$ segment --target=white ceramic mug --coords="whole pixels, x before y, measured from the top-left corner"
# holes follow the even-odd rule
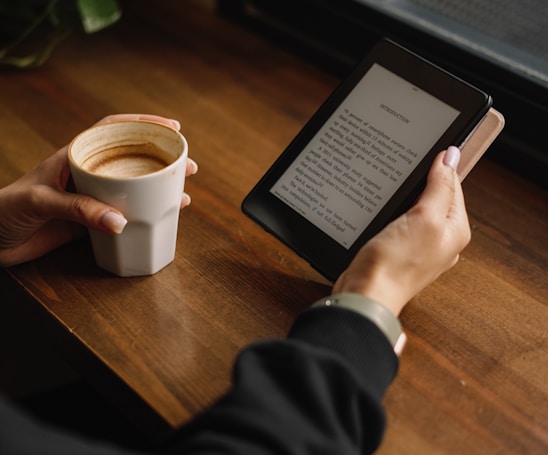
[[[71,170],[77,192],[91,196],[119,210],[128,221],[122,234],[110,234],[90,229],[90,236],[97,265],[119,276],[138,276],[154,274],[174,260],[180,207],[184,187],[188,146],[186,140],[182,134],[164,125],[145,121],[122,121],[95,126],[79,134],[71,143],[68,151]],[[124,149],[137,149],[162,150],[162,158],[167,161],[159,166],[159,170],[151,169],[143,175],[130,176],[114,165],[107,165],[107,169],[89,167],[90,160],[95,160],[99,153],[110,149],[110,162],[117,162],[116,151]],[[125,156],[126,163],[132,160],[132,156]]]

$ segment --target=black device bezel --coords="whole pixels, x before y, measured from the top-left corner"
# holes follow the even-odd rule
[[[485,93],[392,41],[383,38],[338,86],[320,107],[242,202],[242,212],[296,252],[328,279],[334,281],[349,264],[363,244],[392,220],[408,209],[424,187],[427,174],[437,153],[451,145],[460,145],[485,115],[492,103],[491,97]],[[349,249],[344,247],[270,192],[273,186],[299,154],[366,73],[376,63],[394,73],[435,97],[457,109],[460,114],[438,140]]]

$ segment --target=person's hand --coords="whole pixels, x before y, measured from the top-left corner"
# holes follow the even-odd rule
[[[84,235],[87,227],[115,234],[121,233],[127,222],[119,211],[93,198],[67,191],[70,178],[70,172],[68,160],[68,147],[67,145],[42,162],[34,169],[6,187],[0,189],[0,266],[8,266],[34,259],[68,242]],[[131,114],[105,116],[98,124],[129,120],[145,120],[160,123],[179,130],[179,122],[154,115]],[[197,171],[197,164],[188,158],[186,172],[187,176]],[[185,193],[182,198],[181,209],[190,203],[190,197]]]
[[[457,263],[460,253],[469,242],[471,235],[461,187],[455,170],[461,155],[457,148],[451,146],[447,151],[439,154],[431,168],[425,189],[412,208],[391,223],[367,243],[362,248],[349,266],[336,282],[333,289],[334,294],[344,292],[362,294],[379,302],[398,315],[407,302],[438,277]]]

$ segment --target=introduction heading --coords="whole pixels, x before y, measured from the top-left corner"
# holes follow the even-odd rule
[[[380,108],[386,111],[398,119],[407,124],[411,123],[410,122],[409,119],[399,113],[393,109],[389,107],[384,104],[382,104],[381,103]]]

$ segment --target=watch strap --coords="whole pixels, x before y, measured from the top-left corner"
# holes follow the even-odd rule
[[[396,355],[400,355],[405,345],[407,338],[397,317],[383,305],[374,300],[360,294],[346,293],[337,294],[322,298],[314,303],[311,308],[322,307],[339,307],[348,309],[357,312],[368,319],[375,324],[388,339],[392,346]]]

